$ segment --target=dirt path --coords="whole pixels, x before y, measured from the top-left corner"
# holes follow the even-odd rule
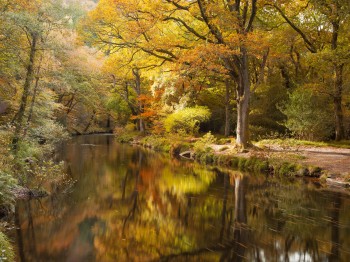
[[[280,148],[273,146],[269,147],[280,152],[285,152],[298,154],[301,158],[300,162],[309,165],[318,166],[332,174],[341,174],[345,175],[350,173],[350,149],[337,148],[333,147],[320,147],[302,146],[296,147]]]
[[[290,162],[291,157],[295,155],[295,161],[302,163],[306,165],[318,166],[327,171],[331,174],[339,174],[343,175],[350,174],[350,149],[346,149],[333,147],[315,147],[309,146],[287,147],[283,147],[276,145],[265,145],[263,150],[260,152],[259,150],[251,152],[246,153],[247,157],[252,154],[262,155],[263,154],[281,158],[285,155],[286,161]],[[220,145],[213,145],[213,149],[218,153],[224,153],[230,150],[234,150],[234,146],[230,145],[218,146]],[[227,147],[228,150],[222,151],[223,147]],[[239,154],[243,156],[245,154]]]
[[[332,174],[350,174],[350,149],[326,148],[308,148],[302,151],[303,155],[307,158],[303,161],[307,164],[318,166],[328,171]]]

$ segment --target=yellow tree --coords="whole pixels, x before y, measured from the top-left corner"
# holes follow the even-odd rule
[[[48,44],[50,40],[52,32],[59,30],[68,20],[63,13],[64,9],[61,2],[49,1],[44,2],[37,0],[32,2],[24,1],[7,1],[2,10],[2,19],[10,30],[12,30],[13,34],[7,34],[3,41],[14,44],[9,48],[19,50],[16,55],[19,61],[25,61],[23,67],[22,78],[24,79],[21,90],[21,96],[19,104],[19,108],[13,120],[15,128],[12,143],[15,154],[17,151],[18,143],[23,134],[26,110],[28,109],[28,102],[33,88],[32,85],[36,74],[39,75],[42,60],[43,62],[44,51],[49,49]],[[38,79],[37,77],[34,93],[31,100],[35,101]],[[28,121],[30,121],[31,115],[29,111]]]
[[[101,0],[95,10],[91,12],[84,26],[89,42],[111,52],[116,52],[121,49],[132,49],[136,52],[142,52],[157,59],[157,66],[171,67],[170,63],[177,63],[185,72],[189,66],[199,67],[205,62],[210,70],[229,79],[236,85],[237,109],[237,144],[245,148],[249,142],[248,118],[249,112],[249,103],[251,91],[249,61],[251,57],[262,57],[263,51],[262,38],[257,28],[253,34],[253,25],[258,9],[257,0],[247,1],[206,1],[202,0],[190,1],[185,0],[175,1],[149,1]]]
[[[140,53],[135,53],[132,48],[128,49],[125,49],[115,53],[110,54],[107,59],[104,66],[104,72],[108,74],[112,81],[112,92],[115,93],[126,102],[133,118],[138,120],[137,126],[139,131],[144,132],[145,130],[145,124],[143,116],[145,104],[144,98],[147,92],[147,80],[144,76],[143,71],[150,66],[149,64],[150,60],[145,60],[145,56]]]

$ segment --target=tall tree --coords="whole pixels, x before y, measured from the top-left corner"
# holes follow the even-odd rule
[[[243,147],[247,146],[249,139],[249,124],[248,120],[250,95],[251,91],[249,65],[249,57],[262,55],[263,37],[259,39],[253,32],[253,25],[258,9],[257,0],[247,1],[205,1],[201,0],[193,1],[125,1],[121,0],[115,1],[103,0],[89,16],[85,29],[87,29],[90,42],[113,52],[126,48],[134,48],[135,52],[143,52],[157,59],[157,65],[170,68],[169,62],[180,65],[185,72],[189,66],[199,65],[199,62],[205,60],[211,70],[229,78],[237,87],[236,91],[237,105],[237,144]]]

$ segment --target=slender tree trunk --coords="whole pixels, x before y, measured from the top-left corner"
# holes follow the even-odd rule
[[[336,62],[334,65],[334,106],[335,122],[335,126],[336,140],[338,141],[344,139],[345,135],[344,128],[343,116],[342,103],[343,79],[343,72],[344,64]],[[335,4],[332,9],[333,14],[335,19],[332,22],[332,30],[333,28],[332,36],[331,47],[333,51],[336,51],[338,46],[338,40],[340,25],[340,21],[338,18],[338,13],[340,6],[337,4]]]
[[[33,95],[31,103],[27,120],[26,125],[24,132],[24,137],[26,136],[30,123],[32,119],[34,107],[36,99],[38,89],[39,77],[40,76],[37,76],[35,82],[34,88]]]
[[[230,81],[227,79],[225,82],[226,89],[225,96],[225,135],[227,138],[230,134],[231,130],[231,120],[230,122],[231,117],[230,94],[231,94],[230,89]]]
[[[71,98],[68,102],[66,106],[67,107],[68,107],[66,114],[67,115],[72,111],[75,104],[73,104],[75,97],[75,93],[73,93]]]
[[[135,90],[137,94],[138,97],[140,97],[141,93],[141,77],[139,69],[135,68],[137,69],[133,69],[132,71],[135,78]],[[138,102],[139,118],[139,130],[140,132],[144,132],[145,130],[145,124],[143,120],[140,115],[143,111],[143,106],[141,101]]]
[[[335,65],[334,69],[335,73],[335,81],[334,86],[335,92],[333,101],[334,103],[335,124],[335,128],[336,138],[337,141],[344,139],[345,135],[344,128],[343,114],[342,105],[342,99],[343,79],[343,70],[344,64],[340,64],[342,65]]]
[[[243,148],[247,147],[249,140],[249,121],[248,123],[249,115],[249,111],[250,89],[249,72],[248,63],[248,56],[246,48],[242,47],[241,50],[241,63],[238,87],[237,90],[237,127],[236,131],[237,133],[236,144]]]
[[[26,126],[24,133],[24,136],[26,136],[26,134],[33,116],[33,111],[36,100],[38,89],[40,77],[41,68],[43,59],[43,55],[42,54],[39,60],[39,63],[38,68],[36,73],[35,82],[34,88],[33,95],[32,99],[28,116]]]
[[[108,130],[111,130],[111,116],[108,112],[107,118],[107,122],[106,127]]]
[[[30,48],[29,59],[28,65],[27,66],[25,82],[23,88],[23,92],[20,104],[20,107],[15,120],[15,127],[14,136],[12,142],[12,147],[16,155],[17,153],[18,147],[18,143],[20,139],[21,132],[23,127],[22,124],[25,112],[27,105],[30,88],[34,73],[34,64],[36,52],[36,47],[38,38],[37,34],[33,33],[30,35],[32,36],[32,40]]]
[[[96,112],[94,109],[93,112],[90,118],[88,123],[83,132],[85,132],[83,133],[87,132],[93,121],[95,117],[96,113]]]

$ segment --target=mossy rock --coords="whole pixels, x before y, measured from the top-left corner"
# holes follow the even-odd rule
[[[207,154],[202,154],[199,160],[201,162],[199,163],[206,164],[210,164],[214,163],[214,154],[210,153],[205,153]]]
[[[170,155],[174,156],[178,156],[181,152],[181,145],[179,144],[172,144],[170,147],[169,154],[170,152]]]
[[[262,160],[260,160],[256,165],[256,171],[261,172],[268,172],[270,168],[269,167],[269,162],[265,160],[260,161]]]
[[[311,166],[307,169],[309,169],[309,176],[312,177],[320,177],[322,172],[322,170],[320,167],[312,166]]]
[[[323,183],[326,183],[328,178],[328,174],[327,173],[323,173],[320,177],[320,181]]]
[[[308,168],[304,167],[300,165],[297,165],[296,168],[295,175],[299,177],[308,176],[309,176],[310,173]]]
[[[275,169],[275,174],[281,176],[291,176],[295,175],[296,171],[296,165],[292,163],[287,162],[283,162],[282,164],[276,166]]]

